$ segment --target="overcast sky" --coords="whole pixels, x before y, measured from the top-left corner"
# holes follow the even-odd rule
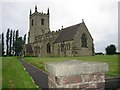
[[[50,10],[50,30],[53,31],[57,30],[61,28],[61,26],[66,27],[82,22],[82,20],[83,18],[86,25],[94,40],[95,47],[95,51],[98,52],[105,52],[105,47],[106,49],[107,45],[114,44],[118,47],[118,1],[120,0],[8,0],[0,0],[0,23],[2,32],[6,32],[7,29],[10,28],[14,30],[18,29],[20,31],[20,35],[23,36],[24,34],[28,34],[29,28],[29,12],[31,8],[32,10],[32,14],[34,11],[35,5],[37,5],[38,11],[41,12],[46,13],[47,11],[48,6]]]

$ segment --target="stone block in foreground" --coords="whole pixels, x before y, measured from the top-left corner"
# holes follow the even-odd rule
[[[105,72],[109,71],[108,70],[108,65],[106,63],[90,62],[86,62],[75,60],[66,60],[68,61],[60,62],[50,62],[45,64],[45,68],[48,72],[48,82],[49,88],[81,88],[85,89],[89,88],[100,89],[100,90],[104,89],[105,83]]]

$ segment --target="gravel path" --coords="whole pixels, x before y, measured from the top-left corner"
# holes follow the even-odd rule
[[[44,73],[40,70],[31,65],[27,63],[23,60],[20,60],[20,61],[25,69],[32,78],[37,86],[39,86],[39,88],[48,88],[48,75]]]

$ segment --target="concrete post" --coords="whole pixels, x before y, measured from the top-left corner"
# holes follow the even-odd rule
[[[108,65],[105,63],[90,62],[86,62],[75,60],[67,60],[69,61],[59,62],[50,62],[45,64],[45,68],[48,72],[48,82],[49,88],[78,88],[85,89],[85,90],[89,88],[96,90],[104,90],[105,82],[105,72],[108,71]]]

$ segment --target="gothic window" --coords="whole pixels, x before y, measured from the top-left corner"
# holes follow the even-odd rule
[[[64,43],[61,43],[61,51],[64,51]]]
[[[66,43],[65,48],[66,46],[66,50],[70,50],[70,43]]]
[[[70,50],[70,43],[68,43],[68,50]]]
[[[44,25],[44,19],[42,17],[41,21],[41,25]]]
[[[58,44],[58,56],[60,53],[60,46]]]
[[[83,47],[87,47],[87,38],[85,33],[83,33],[81,39],[82,48]]]
[[[68,50],[68,44],[67,42],[65,46],[66,50]]]
[[[32,27],[34,24],[34,22],[32,18]]]
[[[51,53],[51,47],[49,42],[47,45],[47,53]]]

